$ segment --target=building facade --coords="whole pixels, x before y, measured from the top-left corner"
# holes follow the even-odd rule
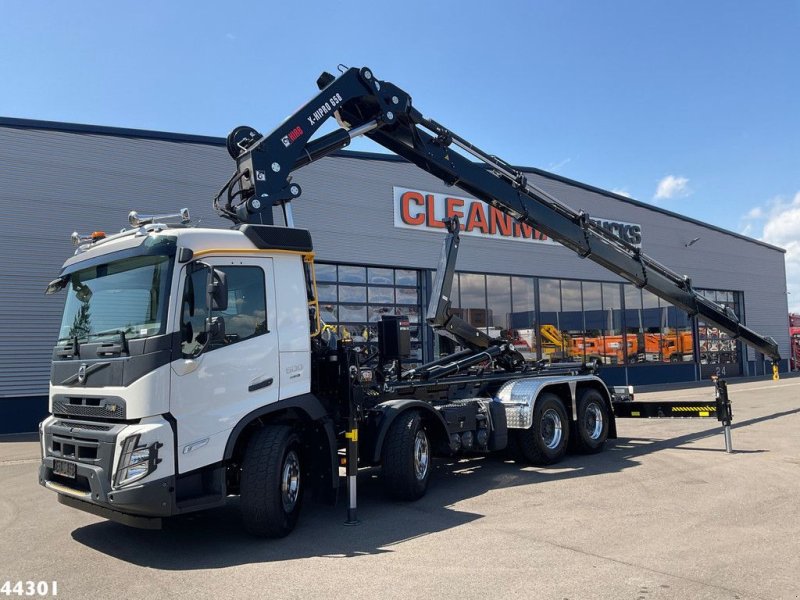
[[[323,319],[342,335],[365,345],[375,344],[379,319],[386,314],[407,315],[412,331],[411,365],[452,350],[424,325],[424,313],[444,234],[443,217],[458,215],[464,228],[452,298],[453,310],[491,335],[508,335],[528,360],[598,360],[603,366],[600,374],[609,384],[642,384],[698,380],[716,373],[729,377],[765,374],[764,358],[721,332],[625,281],[529,228],[523,227],[402,159],[389,155],[342,152],[309,165],[294,175],[304,194],[293,204],[295,224],[312,232],[317,260],[316,274]],[[126,226],[129,210],[163,215],[188,206],[195,224],[205,227],[228,227],[212,210],[211,199],[234,170],[223,139],[0,118],[0,197],[2,201],[2,275],[7,301],[0,305],[0,409],[3,415],[0,433],[31,430],[46,408],[50,355],[58,333],[63,297],[42,294],[72,251],[71,232],[116,231]],[[730,307],[748,327],[777,339],[783,356],[789,356],[784,250],[618,195],[534,169],[525,169],[531,181],[573,208],[578,209],[677,272],[691,276],[695,288],[714,301]]]

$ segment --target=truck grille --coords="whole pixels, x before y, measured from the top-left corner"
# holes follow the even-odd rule
[[[51,439],[51,445],[50,449],[53,457],[67,459],[82,462],[95,462],[98,458],[98,449],[99,443],[95,440],[88,439],[70,436],[53,435]]]
[[[109,431],[112,427],[108,425],[104,425],[89,423],[81,422],[57,421],[53,425],[69,428],[73,430],[78,429],[82,430],[99,431]]]
[[[59,395],[53,397],[53,414],[83,417],[98,417],[107,419],[122,420],[126,419],[126,408],[124,400],[114,397],[88,397]]]

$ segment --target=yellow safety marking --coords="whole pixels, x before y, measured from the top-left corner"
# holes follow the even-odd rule
[[[776,381],[780,379],[779,373],[779,369],[777,364],[773,364],[772,367],[773,372],[773,376],[772,379]]]
[[[314,323],[315,329],[311,333],[311,337],[319,336],[323,332],[323,328],[327,325],[321,319],[318,296],[315,270],[314,253],[305,253],[303,256],[303,261],[308,264],[311,273],[312,291],[313,298],[308,301],[309,308],[314,311]]]
[[[706,417],[710,416],[709,412],[707,411],[700,411],[699,414],[700,417]]]
[[[345,433],[345,437],[350,440],[354,442],[358,442],[358,429],[354,429],[350,431]]]
[[[640,412],[636,411],[631,411],[631,416],[637,417],[640,416]]]
[[[319,306],[315,273],[314,253],[310,252],[281,249],[206,249],[197,251],[193,253],[193,258],[211,254],[225,255],[276,254],[281,254],[298,255],[302,257],[304,262],[310,264],[313,292],[313,299],[308,301],[309,308],[314,312],[314,328],[310,335],[313,337],[318,336],[322,331],[322,325]]]
[[[674,412],[695,412],[714,411],[717,409],[712,406],[691,406],[687,407],[673,407],[670,409]]]
[[[193,252],[193,258],[195,257],[213,254],[227,255],[268,254],[283,254],[298,255],[304,257],[304,259],[309,256],[312,260],[315,254],[312,252],[298,251],[282,249],[251,249],[247,248],[233,249],[228,248],[224,249],[220,248],[221,249],[210,249],[200,250]]]

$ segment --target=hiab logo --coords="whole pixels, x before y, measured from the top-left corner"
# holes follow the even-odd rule
[[[518,222],[498,209],[479,200],[397,187],[393,187],[394,207],[394,227],[436,232],[445,229],[443,219],[456,216],[460,219],[462,235],[468,235],[509,240],[553,244],[557,243],[542,232],[529,225]],[[641,246],[641,225],[598,218],[591,218],[595,224],[636,246]]]
[[[301,136],[302,136],[304,132],[300,126],[296,126],[285,136],[282,137],[281,140],[284,146],[288,147]]]

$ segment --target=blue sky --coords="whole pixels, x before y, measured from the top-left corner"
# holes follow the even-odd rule
[[[797,0],[761,2],[632,1],[426,2],[381,3],[377,2],[97,2],[65,3],[8,1],[0,3],[0,115],[6,116],[222,136],[242,122],[268,131],[314,94],[316,75],[337,65],[370,66],[378,76],[409,90],[418,108],[481,147],[513,163],[542,168],[786,247],[792,307],[800,311],[800,6]],[[366,141],[356,149],[381,151]]]

